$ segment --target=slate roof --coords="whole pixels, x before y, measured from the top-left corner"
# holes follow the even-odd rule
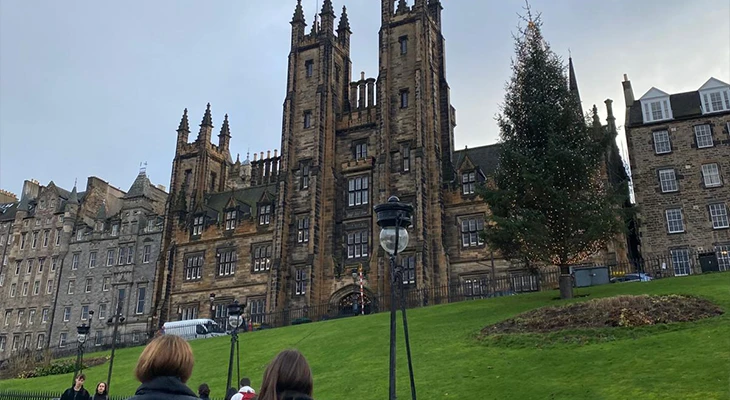
[[[701,102],[698,90],[670,95],[670,101],[674,120],[679,120],[692,118],[702,116]],[[631,106],[629,112],[629,126],[636,126],[644,124],[640,101],[636,100]],[[657,121],[657,123],[665,123],[668,121]]]
[[[472,162],[478,166],[485,175],[491,175],[498,167],[501,150],[501,144],[497,143],[494,144],[454,151],[454,165],[456,170],[458,170],[465,159],[467,155]]]
[[[15,219],[15,215],[18,208],[18,202],[14,202],[10,203],[0,203],[0,221],[11,221]]]
[[[250,213],[255,218],[257,211],[257,204],[266,191],[272,197],[272,201],[275,200],[274,196],[276,192],[276,184],[257,186],[230,191],[215,193],[207,196],[205,200],[205,212],[210,215],[222,213],[233,196],[233,201],[242,208],[244,212]]]

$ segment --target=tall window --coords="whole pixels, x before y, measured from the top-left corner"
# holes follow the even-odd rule
[[[108,250],[107,251],[107,261],[106,265],[109,266],[110,266],[114,265],[115,253],[115,249],[110,249]]]
[[[32,259],[28,259],[26,263],[27,267],[26,270],[26,274],[31,274],[33,268],[33,264],[34,260]]]
[[[203,231],[203,228],[204,216],[200,215],[202,216],[194,216],[192,235],[197,236],[201,235]]]
[[[119,288],[118,290],[117,305],[117,310],[123,310],[126,298],[126,289],[124,288]]]
[[[126,255],[126,251],[127,251],[126,247],[120,247],[119,250],[118,256],[118,260],[117,264],[120,265],[124,265],[127,256]]]
[[[679,233],[684,232],[684,228],[683,217],[681,207],[676,209],[670,209],[666,210],[666,217],[668,229],[668,233]]]
[[[35,296],[40,294],[40,284],[41,284],[40,280],[35,280],[33,286],[33,295]]]
[[[312,124],[312,112],[310,111],[305,111],[303,115],[304,121],[303,120],[303,125],[304,129],[308,129],[311,128]]]
[[[28,295],[29,287],[29,282],[23,282],[22,289],[22,296],[26,296]]]
[[[67,333],[65,332],[61,332],[59,338],[59,348],[63,348],[66,347],[67,343]]]
[[[42,273],[44,268],[45,258],[39,258],[38,261],[38,266],[37,271],[38,273]]]
[[[21,237],[20,249],[23,250],[25,247],[27,237],[27,233],[23,233],[22,232]]]
[[[475,171],[469,171],[471,172],[466,172],[462,174],[462,194],[473,194],[475,191],[475,186],[476,178]]]
[[[715,204],[711,204],[708,206],[713,228],[714,229],[728,228],[730,225],[728,218],[728,214],[727,207],[725,203],[717,203]]]
[[[67,322],[70,320],[71,316],[71,307],[67,306],[65,307],[64,308],[63,317],[63,321],[66,322]]]
[[[6,343],[7,339],[6,336],[0,336],[0,352],[4,352],[6,349]]]
[[[303,295],[306,293],[307,283],[307,273],[305,268],[297,268],[295,275],[295,295]]]
[[[367,230],[360,231],[347,233],[347,258],[354,258],[367,257],[369,248],[368,243],[369,235]]]
[[[401,147],[402,165],[402,172],[406,172],[410,171],[411,167],[410,146],[408,145],[404,145]]]
[[[217,276],[229,276],[235,274],[236,260],[236,254],[235,249],[227,249],[219,252],[218,257],[218,261]]]
[[[93,279],[94,278],[87,278],[85,284],[85,293],[90,293],[92,289]]]
[[[111,282],[111,277],[104,277],[103,279],[102,290],[104,291],[108,291],[110,290]]]
[[[719,271],[726,271],[730,270],[730,245],[721,245],[715,247],[716,256],[718,260]]]
[[[264,323],[265,313],[265,298],[255,298],[257,299],[252,299],[248,301],[250,314],[251,322],[260,324]]]
[[[348,181],[348,205],[351,206],[365,205],[369,203],[369,176],[359,176],[361,177],[350,178]]]
[[[62,230],[61,229],[57,229],[56,231],[55,240],[55,246],[59,246],[60,244],[61,234]]]
[[[297,218],[297,243],[307,243],[309,240],[309,216],[305,216]]]
[[[72,256],[72,270],[77,270],[79,265],[79,253],[74,253]]]
[[[34,322],[35,317],[36,313],[36,309],[31,309],[29,310],[28,321],[28,325],[32,325]]]
[[[215,172],[211,172],[210,175],[210,192],[215,192],[216,190],[217,179],[217,175]]]
[[[99,319],[103,319],[102,320],[106,318],[107,310],[107,304],[105,303],[101,303],[99,306],[99,312],[98,310],[99,318]]]
[[[94,345],[97,346],[101,346],[103,343],[103,331],[102,331],[99,330],[95,331],[94,341]]]
[[[399,38],[400,52],[401,55],[403,55],[407,54],[408,44],[408,38],[407,36],[403,36]]]
[[[713,147],[714,145],[711,129],[709,124],[700,125],[694,126],[694,129],[697,146],[698,148],[702,148]]]
[[[259,225],[268,225],[270,222],[271,214],[271,210],[272,206],[269,204],[265,204],[267,205],[259,205],[258,209],[259,221]]]
[[[44,347],[45,343],[45,335],[43,334],[38,334],[37,340],[37,344],[36,348],[38,349],[42,349]]]
[[[355,159],[362,159],[367,157],[367,142],[361,142],[355,144]]]
[[[10,297],[15,297],[16,295],[16,283],[12,283],[10,286],[10,290],[9,293]]]
[[[678,191],[678,186],[675,171],[674,169],[664,169],[659,171],[659,177],[660,185],[662,193],[674,192]]]
[[[663,130],[661,131],[657,131],[653,132],[654,146],[656,154],[665,154],[671,152],[671,143],[668,131]]]
[[[52,257],[51,262],[51,272],[55,271],[57,267],[58,263],[58,257]]]
[[[128,264],[132,264],[134,261],[134,247],[130,245],[127,249],[127,256],[126,263]]]
[[[16,323],[17,325],[21,325],[24,317],[25,311],[23,310],[19,310],[18,313],[18,318]]]
[[[190,305],[182,308],[181,313],[182,313],[181,318],[182,320],[197,319],[198,315],[198,306],[194,305]]]
[[[146,291],[146,287],[139,287],[138,289],[137,298],[137,302],[135,312],[136,314],[140,314],[144,313],[145,305]]]
[[[50,232],[49,230],[45,230],[43,233],[43,247],[48,247]]]
[[[67,294],[74,294],[74,292],[75,280],[70,280],[68,283],[67,290]]]
[[[253,271],[256,272],[266,271],[270,270],[271,265],[272,251],[272,244],[267,244],[265,245],[261,245],[254,247],[253,252]]]
[[[77,232],[76,233],[76,241],[80,241],[84,239],[83,238],[84,232],[82,228],[78,228]]]
[[[416,280],[416,259],[414,255],[410,255],[405,257],[403,261],[403,285],[411,285],[415,284]]]
[[[83,305],[81,308],[81,320],[84,321],[89,319],[89,306],[87,305]]]
[[[42,323],[46,323],[48,322],[49,314],[49,308],[43,308],[42,310],[41,321]]]
[[[94,268],[96,265],[97,252],[94,251],[89,253],[89,263],[88,267],[90,268]]]
[[[4,325],[7,326],[10,324],[10,319],[12,315],[12,311],[8,310],[6,310],[4,320]]]
[[[185,280],[196,280],[201,278],[202,274],[202,268],[204,259],[202,254],[195,254],[187,257],[185,265]]]
[[[312,77],[313,75],[313,65],[314,61],[311,59],[305,61],[305,74],[307,78]]]
[[[151,260],[151,245],[145,245],[143,248],[143,263],[149,263]]]
[[[20,273],[22,262],[22,260],[18,260],[20,261],[16,261],[15,275],[19,275]]]
[[[688,275],[692,273],[692,267],[689,253],[687,249],[672,249],[670,252],[674,271],[675,275],[683,276],[684,275]]]
[[[237,214],[236,210],[230,210],[225,212],[225,230],[232,230],[236,228]]]
[[[47,282],[46,288],[46,292],[47,294],[51,294],[53,291],[53,283],[54,283],[53,279],[48,279]]]
[[[309,170],[309,164],[305,162],[301,162],[303,163],[300,163],[300,189],[307,189],[309,186],[310,171]]]
[[[403,89],[401,90],[400,91],[400,108],[407,108],[409,103],[409,93],[408,89]]]
[[[702,174],[705,187],[717,187],[722,185],[722,182],[720,176],[718,164],[714,163],[709,164],[702,164]]]
[[[117,236],[119,231],[119,225],[115,223],[112,226],[111,236]]]
[[[32,242],[31,246],[32,248],[36,248],[37,247],[38,237],[38,232],[36,231],[32,233]]]
[[[480,217],[469,217],[461,220],[462,247],[471,247],[480,246],[484,244],[480,234],[483,230],[483,219]]]

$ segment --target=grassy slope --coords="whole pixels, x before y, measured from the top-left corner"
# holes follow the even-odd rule
[[[533,308],[561,303],[552,299],[557,292],[548,292],[438,306],[409,311],[415,373],[419,398],[550,399],[728,399],[728,374],[730,363],[730,273],[661,280],[648,283],[627,283],[577,290],[578,294],[591,294],[586,299],[623,294],[697,294],[719,303],[728,313],[721,317],[683,326],[645,328],[637,339],[627,339],[581,346],[561,344],[538,348],[529,345],[511,346],[479,343],[474,337],[481,327]],[[242,368],[258,388],[265,364],[282,348],[297,347],[308,357],[315,375],[315,397],[319,400],[348,398],[387,399],[388,373],[388,313],[243,334],[241,338]],[[189,386],[207,382],[213,389],[213,397],[223,397],[230,340],[226,337],[192,342],[197,364]],[[140,348],[117,351],[112,389],[115,394],[132,394],[138,384],[132,374]],[[0,389],[62,390],[70,384],[71,376],[66,375],[32,379],[0,381]],[[402,333],[399,345],[399,396],[408,399],[408,377]],[[86,371],[90,385],[106,378],[108,363]]]

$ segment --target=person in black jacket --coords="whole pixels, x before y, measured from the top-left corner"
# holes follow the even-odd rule
[[[60,398],[60,400],[90,400],[90,394],[83,386],[86,378],[84,374],[79,374],[75,379],[75,385],[65,391]]]
[[[108,390],[106,382],[99,382],[97,385],[94,395],[92,396],[92,400],[108,400]]]
[[[135,371],[135,376],[141,383],[136,392],[129,400],[198,400],[193,391],[185,385],[192,374],[194,360],[191,347],[184,339],[174,335],[162,335],[152,340],[145,348],[139,358]]]

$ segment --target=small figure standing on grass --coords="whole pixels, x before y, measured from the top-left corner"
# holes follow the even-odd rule
[[[83,386],[86,378],[84,374],[80,374],[74,379],[75,385],[65,391],[60,398],[60,400],[91,400],[91,397],[89,393]]]

